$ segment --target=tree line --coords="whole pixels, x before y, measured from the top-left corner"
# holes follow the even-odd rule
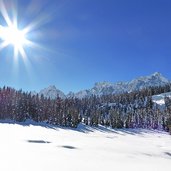
[[[97,126],[100,124],[105,126],[109,126],[113,128],[136,128],[159,129],[167,130],[171,124],[171,98],[165,96],[165,106],[162,107],[153,102],[152,96],[155,95],[167,92],[171,92],[171,85],[169,84],[164,86],[158,87],[151,87],[144,89],[140,91],[135,91],[130,93],[126,93],[114,95],[107,95],[86,97],[81,99],[75,98],[68,98],[62,99],[58,97],[54,99],[47,98],[42,95],[32,95],[31,92],[25,92],[8,87],[0,88],[0,119],[3,120],[8,119],[13,120],[19,122],[23,122],[30,119],[36,122],[45,122],[54,125],[72,127],[77,127],[80,122],[84,123],[91,126]]]

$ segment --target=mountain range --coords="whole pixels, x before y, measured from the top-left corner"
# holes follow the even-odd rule
[[[127,92],[131,92],[137,90],[141,90],[141,89],[153,86],[153,87],[158,86],[163,86],[167,84],[171,83],[171,81],[164,77],[161,73],[157,72],[154,73],[148,76],[145,76],[134,79],[132,81],[128,82],[119,82],[115,83],[105,82],[101,82],[95,83],[95,85],[90,89],[86,89],[75,93],[73,92],[68,93],[67,95],[62,92],[61,90],[57,89],[55,85],[52,85],[46,88],[45,88],[38,93],[39,95],[43,95],[48,98],[54,99],[57,97],[65,98],[67,97],[71,98],[74,97],[81,98],[88,97],[92,95],[96,95],[98,96],[103,95],[114,94],[118,94]]]

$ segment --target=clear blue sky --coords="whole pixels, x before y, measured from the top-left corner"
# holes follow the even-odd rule
[[[112,82],[123,81],[127,81],[137,77],[151,74],[156,71],[158,71],[171,80],[171,0],[77,0],[53,0],[45,1],[41,0],[29,1],[21,0],[15,1],[18,13],[18,23],[20,28],[24,28],[30,23],[36,22],[37,26],[27,35],[29,39],[39,44],[42,48],[36,48],[25,47],[28,58],[25,64],[22,58],[18,58],[18,63],[14,63],[12,47],[8,47],[0,51],[0,86],[7,85],[25,90],[34,90],[38,91],[43,88],[49,85],[54,85],[66,93],[69,91],[78,91],[82,89],[91,88],[95,82],[106,81]],[[5,0],[7,9],[12,17],[11,11],[14,1]],[[0,16],[0,25],[4,24],[2,16]]]

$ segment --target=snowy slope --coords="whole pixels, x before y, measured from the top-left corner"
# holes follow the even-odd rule
[[[154,102],[161,106],[165,105],[164,98],[167,97],[171,98],[171,92],[167,92],[169,93],[164,93],[157,95],[152,96],[153,102]]]
[[[5,171],[59,171],[101,171],[107,170],[132,171],[157,171],[170,170],[171,166],[171,136],[164,132],[160,132],[144,130],[111,130],[103,127],[95,128],[86,127],[81,124],[77,130],[58,128],[56,128],[46,125],[39,126],[33,125],[25,125],[25,126],[14,124],[0,123],[0,133],[1,137],[0,146],[0,170]]]

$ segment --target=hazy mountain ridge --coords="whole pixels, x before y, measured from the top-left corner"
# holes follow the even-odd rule
[[[66,95],[60,90],[55,87],[57,86],[52,85],[48,87],[43,89],[39,92],[39,96],[44,95],[44,97],[51,98],[49,99],[54,99],[58,97],[65,98],[66,98]]]
[[[131,92],[136,90],[140,90],[151,86],[155,87],[156,86],[162,86],[171,83],[171,81],[164,77],[161,73],[157,72],[156,72],[152,74],[152,75],[140,77],[132,80],[133,81],[127,82],[119,82],[115,83],[105,82],[101,82],[95,83],[94,87],[90,89],[86,89],[75,93],[73,92],[68,93],[70,94],[65,95],[61,90],[57,89],[54,85],[44,89],[39,92],[39,95],[43,94],[46,97],[53,99],[57,97],[65,98],[67,97],[71,98],[74,97],[81,98],[88,97],[92,95],[96,95],[98,96],[103,95],[114,94],[118,94],[126,92]]]

